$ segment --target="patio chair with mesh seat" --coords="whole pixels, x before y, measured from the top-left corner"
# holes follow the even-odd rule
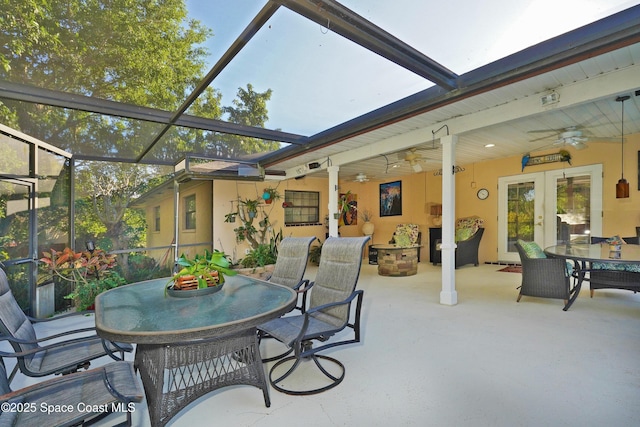
[[[0,358],[0,412],[0,427],[11,426],[45,426],[49,427],[93,424],[114,412],[126,412],[126,421],[118,425],[131,425],[131,413],[136,409],[129,406],[134,402],[140,402],[144,396],[131,362],[113,362],[98,368],[51,379],[14,391],[10,388],[3,359]]]
[[[363,290],[355,290],[360,271],[364,247],[370,236],[361,237],[328,238],[323,245],[320,262],[315,279],[309,293],[309,306],[303,314],[284,316],[261,325],[259,329],[293,349],[294,355],[283,358],[274,364],[269,373],[270,384],[277,390],[292,395],[305,395],[319,393],[330,389],[341,383],[345,375],[345,366],[337,359],[317,353],[332,347],[360,342],[360,313],[362,304]],[[328,379],[330,383],[315,388],[298,390],[282,382],[290,377],[304,361],[312,361]],[[331,340],[336,334],[347,328],[352,329],[353,333],[338,340]],[[351,322],[351,307],[355,301],[355,311]],[[327,343],[317,347],[312,346],[315,341]],[[284,370],[283,375],[277,374]],[[337,371],[336,375],[330,371]]]
[[[292,288],[302,295],[301,302],[294,308],[303,311],[306,301],[306,291],[308,288],[309,281],[303,278],[308,263],[309,249],[311,244],[317,237],[288,237],[283,239],[278,246],[278,254],[274,270],[268,281]]]
[[[74,313],[49,319],[36,319],[25,315],[12,294],[5,272],[0,268],[0,341],[7,340],[18,356],[16,365],[9,377],[9,383],[12,381],[18,369],[25,375],[32,377],[39,377],[55,374],[68,374],[83,368],[87,370],[92,360],[108,355],[115,360],[124,360],[124,352],[131,352],[134,348],[129,344],[115,343],[104,340],[95,334],[95,327],[72,330],[41,338],[37,337],[33,324],[37,322],[55,322],[62,318],[77,315],[84,313]],[[40,344],[45,342],[51,342],[45,346]]]
[[[306,295],[309,288],[309,280],[303,278],[308,263],[309,249],[310,245],[317,237],[288,237],[283,239],[280,243],[278,249],[278,254],[274,270],[268,281],[292,288],[301,296],[298,303],[292,310],[296,309],[303,313],[306,305]],[[291,353],[293,349],[289,349],[279,355],[261,359],[264,363],[280,359]],[[266,338],[272,338],[267,334],[259,330],[258,335],[260,340]]]

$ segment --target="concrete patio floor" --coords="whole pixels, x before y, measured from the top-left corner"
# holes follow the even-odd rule
[[[640,295],[625,291],[598,291],[592,300],[585,288],[568,312],[562,311],[563,301],[524,297],[516,304],[520,273],[497,272],[502,266],[493,265],[469,266],[456,270],[458,301],[456,307],[439,304],[441,269],[422,261],[417,276],[394,278],[377,276],[377,266],[363,264],[358,287],[365,291],[362,316],[364,337],[362,343],[331,349],[326,353],[342,361],[346,367],[346,377],[339,387],[321,394],[303,397],[286,395],[271,389],[271,407],[265,407],[262,392],[252,386],[235,386],[213,392],[193,403],[172,420],[171,426],[282,426],[302,424],[306,426],[542,426],[623,426],[640,425],[640,367]],[[133,421],[135,426],[150,426],[145,401],[136,405]],[[11,386],[16,389],[34,381],[19,374]],[[112,415],[98,425],[109,426],[124,420],[123,416]],[[269,342],[263,348],[265,353],[275,354],[277,343]],[[316,268],[309,267],[306,277],[313,278]],[[92,316],[82,320],[91,325]]]

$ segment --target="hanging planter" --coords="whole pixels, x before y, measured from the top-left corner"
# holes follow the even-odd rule
[[[280,199],[280,195],[276,188],[270,187],[266,187],[268,188],[265,188],[262,195],[262,199],[264,200],[266,204],[270,204],[274,201]]]
[[[255,217],[257,213],[259,203],[259,199],[251,200],[253,199],[247,199],[241,202],[242,207],[246,212],[246,217],[250,218],[251,219],[255,218]]]

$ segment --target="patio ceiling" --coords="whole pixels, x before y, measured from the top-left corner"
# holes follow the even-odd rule
[[[630,2],[618,1],[618,12],[586,24],[576,20],[566,33],[522,47],[501,59],[485,62],[479,59],[455,63],[464,55],[446,34],[432,47],[442,58],[448,48],[453,63],[446,67],[425,54],[424,35],[405,34],[405,28],[421,28],[427,25],[416,11],[402,6],[421,4],[407,0],[396,3],[398,20],[379,14],[375,0],[364,6],[357,1],[303,0],[246,0],[239,2],[186,2],[193,17],[208,7],[227,22],[214,29],[216,45],[212,45],[211,69],[173,111],[97,98],[81,92],[70,93],[58,87],[13,74],[0,78],[0,101],[8,106],[26,103],[40,104],[48,109],[89,112],[110,121],[123,120],[139,132],[129,137],[137,142],[134,148],[108,146],[89,139],[70,146],[68,141],[43,138],[46,142],[67,150],[80,159],[166,164],[176,164],[186,155],[217,157],[212,151],[184,152],[175,146],[179,129],[201,129],[203,139],[214,141],[221,135],[228,134],[279,142],[280,149],[239,158],[253,160],[268,170],[286,171],[287,178],[321,172],[329,163],[341,166],[341,176],[355,176],[358,172],[382,180],[392,167],[394,176],[415,172],[403,159],[408,148],[418,148],[424,170],[438,169],[440,161],[438,138],[447,132],[460,135],[456,163],[464,164],[548,148],[564,130],[575,127],[592,143],[614,143],[620,140],[620,104],[615,101],[616,95],[632,95],[625,105],[625,133],[640,133],[640,99],[636,93],[640,86],[640,5],[621,10]],[[251,82],[262,91],[283,81],[288,84],[274,92],[267,129],[199,116],[190,108],[209,86],[226,93]],[[465,28],[464,13],[460,13],[459,23],[446,16],[442,19],[452,32],[465,32],[468,45],[483,27]],[[559,102],[542,105],[541,97],[553,92],[559,96]],[[433,11],[429,24],[437,28],[438,11]],[[372,22],[386,22],[393,35]],[[319,169],[309,170],[308,163],[320,163]],[[488,142],[497,145],[489,151],[483,147]],[[266,72],[278,63],[278,72]],[[401,39],[412,38],[412,46]],[[321,81],[315,72],[321,67]]]

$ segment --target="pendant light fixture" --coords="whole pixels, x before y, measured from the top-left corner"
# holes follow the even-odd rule
[[[621,119],[621,158],[622,162],[621,169],[621,179],[617,182],[616,187],[616,198],[629,198],[629,185],[628,181],[624,177],[624,101],[628,100],[631,96],[625,95],[616,98],[616,101],[621,103],[622,112]]]

